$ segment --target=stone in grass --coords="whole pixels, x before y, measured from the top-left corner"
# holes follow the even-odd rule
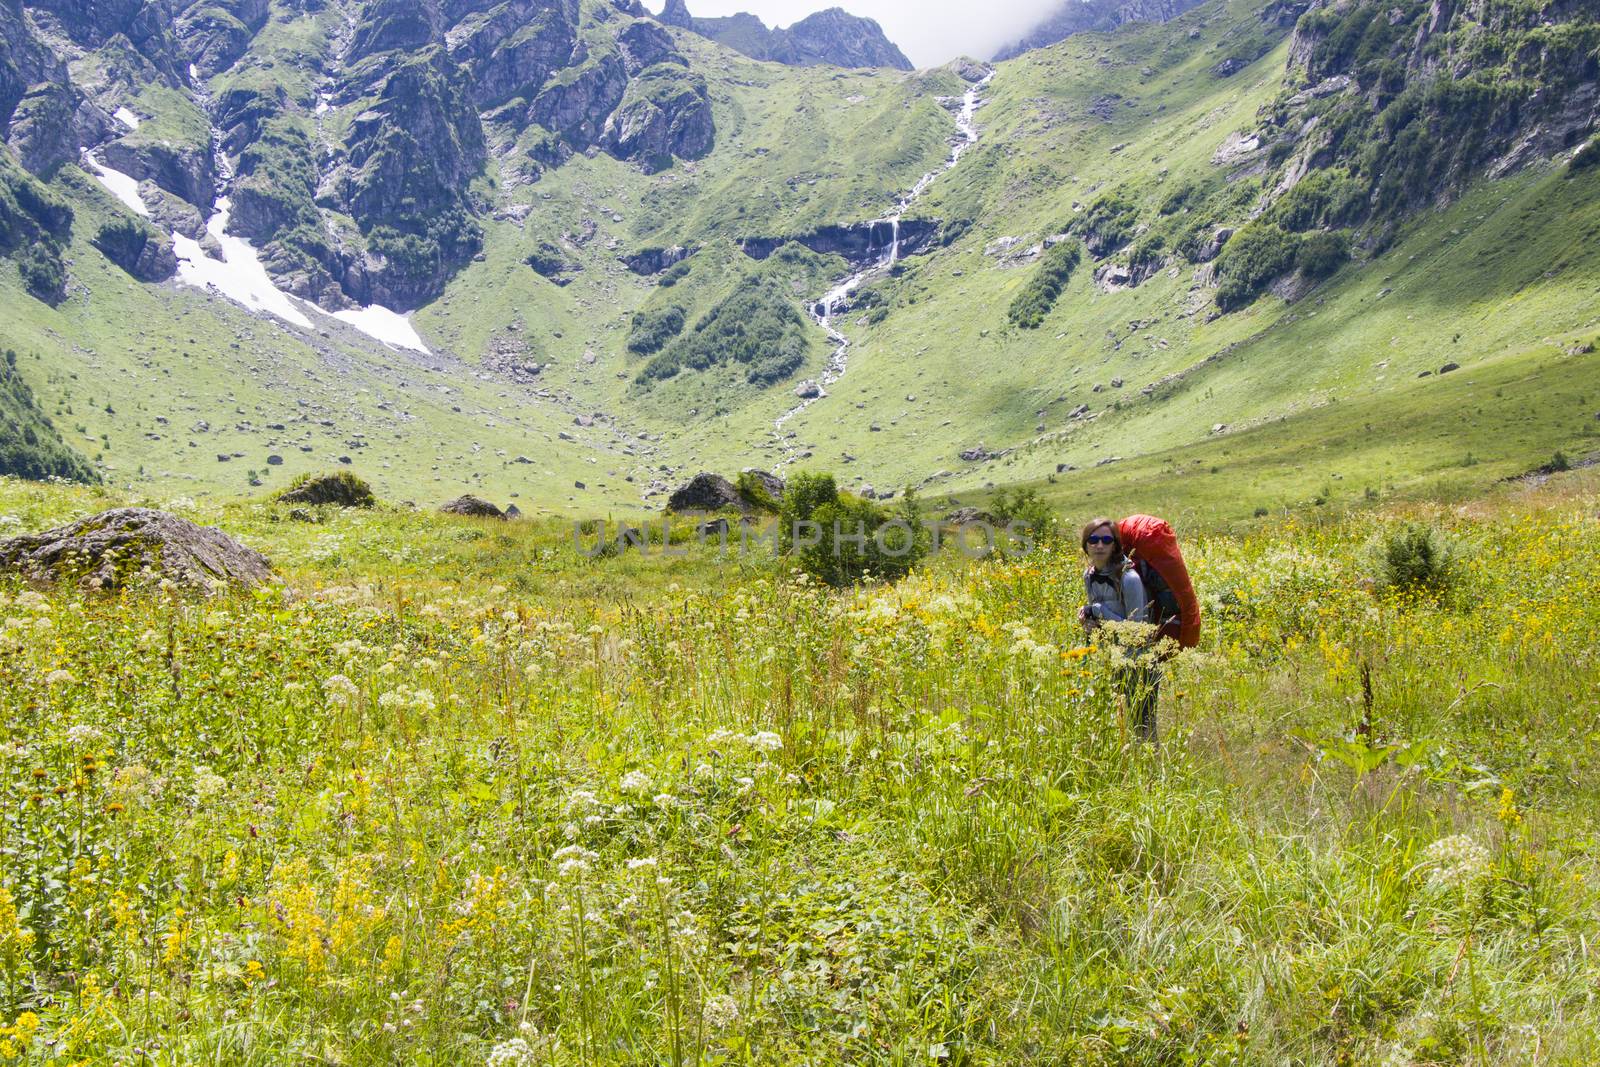
[[[496,506],[489,502],[470,494],[466,494],[441,506],[441,513],[461,516],[487,518],[504,520],[509,517]]]
[[[282,503],[318,506],[323,505],[335,505],[341,508],[373,508],[377,502],[375,495],[367,482],[350,472],[341,471],[319,475],[303,474],[277,499]]]
[[[152,581],[167,579],[186,589],[207,594],[231,587],[248,588],[270,580],[272,573],[268,559],[212,527],[204,527],[162,511],[145,508],[117,508],[57,528],[0,542],[0,572],[18,573],[31,582],[75,581],[88,588],[111,590],[123,589],[145,577]]]
[[[668,511],[679,512],[708,512],[742,507],[742,500],[736,487],[726,478],[710,472],[701,472],[672,493],[666,505]]]

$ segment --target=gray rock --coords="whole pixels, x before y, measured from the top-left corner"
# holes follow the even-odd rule
[[[741,508],[744,504],[736,488],[728,479],[710,472],[701,472],[672,493],[667,502],[667,510],[680,512],[695,511],[713,511],[729,508]]]
[[[507,520],[507,514],[491,503],[470,494],[466,494],[441,506],[440,511],[446,514],[461,516]]]
[[[75,581],[87,587],[108,590],[126,588],[147,571],[153,579],[168,579],[188,589],[209,594],[227,586],[250,587],[271,579],[271,568],[266,558],[212,527],[203,527],[168,513],[148,508],[118,508],[41,533],[0,541],[0,570],[17,573],[32,581]]]

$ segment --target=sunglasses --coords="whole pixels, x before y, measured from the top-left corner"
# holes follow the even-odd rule
[[[1087,544],[1104,545],[1110,545],[1115,544],[1116,540],[1115,536],[1111,535],[1097,535],[1090,535],[1087,539]]]

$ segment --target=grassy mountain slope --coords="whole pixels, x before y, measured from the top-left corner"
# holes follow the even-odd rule
[[[235,495],[347,457],[389,498],[441,499],[469,486],[495,497],[588,513],[638,507],[645,487],[704,468],[735,469],[811,452],[804,465],[841,471],[845,482],[965,499],[994,483],[1033,482],[1075,509],[1103,499],[1174,510],[1192,498],[1247,512],[1288,502],[1481,484],[1543,463],[1555,450],[1592,451],[1594,399],[1581,386],[1600,323],[1593,284],[1597,178],[1539,154],[1505,178],[1464,180],[1454,206],[1349,223],[1324,236],[1355,257],[1318,283],[1261,269],[1240,309],[1218,316],[1218,288],[1255,264],[1250,219],[1289,227],[1284,177],[1321,142],[1283,133],[1310,69],[1282,9],[1246,0],[1214,0],[1169,23],[1080,36],[1001,65],[976,118],[982,139],[910,212],[943,225],[931,248],[870,282],[858,308],[835,322],[853,342],[847,375],[776,435],[773,422],[794,404],[793,383],[819,373],[832,345],[809,323],[779,376],[701,354],[670,379],[641,373],[656,354],[629,350],[636,315],[682,317],[686,345],[757,280],[802,307],[850,270],[844,259],[794,248],[757,263],[738,244],[878,218],[947,156],[955,120],[944,105],[967,85],[952,69],[912,74],[759,64],[681,29],[672,44],[706,81],[718,136],[709,154],[654,173],[602,151],[577,154],[528,181],[524,144],[491,131],[487,167],[470,185],[483,247],[413,318],[434,357],[386,350],[325,317],[307,334],[190,289],[136,284],[87,241],[120,207],[69,164],[51,184],[73,207],[67,298],[54,309],[25,295],[19,275],[0,271],[7,316],[0,342],[42,356],[54,373],[38,385],[46,411],[70,403],[116,481]],[[238,63],[208,86],[219,103],[282,89],[287,122],[324,144],[340,143],[372,99],[344,100],[316,115],[317,69],[337,51],[339,8],[316,13],[276,10]],[[1033,329],[1015,326],[1010,305],[1045,279],[1035,248],[1059,235],[1086,248]],[[693,255],[661,276],[633,274],[622,257],[678,245]],[[147,123],[191,124],[189,107],[146,91]],[[112,416],[81,400],[115,389],[129,397]],[[1321,210],[1286,240],[1301,248],[1328,218]],[[1203,256],[1196,251],[1222,226],[1246,230]],[[1348,69],[1391,75],[1355,56]]]
[[[1231,133],[1250,131],[1283,90],[1287,42],[1226,79],[1214,70],[1226,58],[1255,53],[1282,34],[1247,5],[1208,5],[1165,27],[1139,27],[1112,37],[1080,37],[1001,67],[990,106],[979,113],[986,142],[931,193],[924,210],[943,218],[979,217],[968,237],[936,256],[914,259],[886,290],[890,311],[877,325],[852,315],[853,364],[834,396],[794,421],[802,440],[827,444],[818,458],[833,465],[853,453],[864,483],[913,484],[942,469],[954,472],[928,490],[1053,477],[1058,465],[1075,466],[1050,488],[1065,500],[1096,500],[1107,486],[1148,478],[1153,470],[1235,451],[1256,457],[1250,478],[1220,462],[1216,489],[1246,508],[1320,495],[1328,481],[1339,494],[1441,480],[1478,483],[1544,462],[1555,448],[1593,449],[1592,357],[1564,355],[1600,332],[1593,247],[1598,188],[1590,171],[1569,178],[1563,166],[1537,165],[1499,182],[1483,181],[1444,213],[1423,212],[1397,230],[1386,252],[1350,265],[1294,305],[1268,295],[1241,312],[1212,318],[1213,293],[1194,266],[1174,261],[1135,289],[1102,292],[1087,256],[1039,330],[1014,329],[1005,310],[1038,268],[984,255],[984,245],[1013,236],[1022,249],[1064,229],[1113,189],[1153,220],[1172,192],[1197,186],[1213,197],[1228,195],[1230,170],[1211,161]],[[1336,454],[1306,465],[1305,441],[1327,434],[1324,409],[1333,406],[1372,441],[1342,447],[1367,458],[1340,472]],[[1470,398],[1462,377],[1436,376],[1445,363],[1460,363],[1466,378],[1525,377],[1514,401]],[[1199,487],[1190,470],[1144,506],[1168,506]],[[978,445],[1017,451],[996,462],[963,464],[957,453]],[[1413,439],[1387,439],[1414,415]],[[1275,427],[1235,446],[1239,432]],[[1095,467],[1113,456],[1132,466]],[[1071,417],[1084,404],[1093,420]]]
[[[52,420],[41,410],[18,365],[19,357],[14,350],[7,349],[0,356],[0,429],[0,474],[12,477],[40,480],[53,477],[86,482],[97,480],[93,470],[78,453],[66,445]]]

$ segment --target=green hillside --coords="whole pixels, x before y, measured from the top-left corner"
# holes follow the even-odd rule
[[[1595,169],[1567,163],[1588,130],[1561,102],[1593,81],[1594,18],[1547,4],[1454,14],[1435,32],[1412,3],[1375,22],[1368,4],[1310,11],[1247,0],[1213,0],[1170,22],[1081,35],[997,65],[974,120],[978,142],[905,212],[918,245],[866,283],[834,325],[851,343],[843,377],[775,431],[800,382],[822,377],[835,343],[797,315],[853,269],[840,236],[883,216],[951,151],[960,96],[983,71],[966,64],[917,74],[757,63],[701,37],[591,1],[560,12],[612,74],[658,59],[703,81],[709,113],[674,75],[633,73],[621,106],[658,155],[633,157],[592,118],[551,132],[497,103],[482,112],[482,159],[462,126],[461,93],[503,99],[506,72],[457,49],[464,83],[421,79],[408,99],[382,73],[404,39],[338,29],[355,8],[273,9],[230,62],[212,58],[196,91],[148,87],[126,98],[145,123],[110,146],[141,161],[164,136],[203,153],[192,125],[208,106],[241,175],[231,188],[281,287],[338,305],[351,292],[419,295],[413,321],[431,354],[387,348],[324,315],[302,330],[174,282],[141,283],[106,260],[91,238],[125,210],[70,161],[40,177],[75,216],[53,239],[65,258],[60,295],[38,300],[20,273],[0,272],[4,342],[60,371],[37,383],[46,408],[72,403],[107,477],[125,486],[231,496],[346,460],[393,499],[444,500],[462,489],[577,514],[660,506],[659,492],[697,470],[792,464],[840,472],[844,485],[966,501],[992,484],[1035,483],[1066,505],[1151,492],[1167,510],[1211,500],[1234,511],[1446,488],[1464,491],[1594,446],[1587,348],[1600,332],[1594,285]],[[399,151],[368,128],[401,116],[451,132],[450,162],[409,193],[382,185]],[[349,273],[344,256],[370,254],[406,194],[449,214],[453,233],[393,230],[405,262]],[[770,322],[741,356],[709,323],[763,292]],[[1495,92],[1465,102],[1436,87],[1446,61],[1461,84],[1514,84],[1545,103],[1516,110]],[[1485,131],[1453,154],[1417,148],[1419,131],[1475,116]],[[531,105],[590,89],[582,67],[554,71]],[[641,352],[635,323],[684,323]],[[809,243],[760,260],[741,250],[751,238],[774,248],[788,237]],[[326,173],[304,172],[302,143],[329,153]],[[114,386],[124,399],[113,416],[84,401]],[[183,154],[151,181],[180,189]],[[84,82],[109,107],[119,90]]]
[[[0,435],[0,475],[37,480],[59,478],[76,481],[96,481],[96,475],[82,457],[64,442],[58,429],[48,415],[39,409],[34,395],[18,366],[19,356],[14,350],[6,349],[0,359],[0,423],[5,429]]]

